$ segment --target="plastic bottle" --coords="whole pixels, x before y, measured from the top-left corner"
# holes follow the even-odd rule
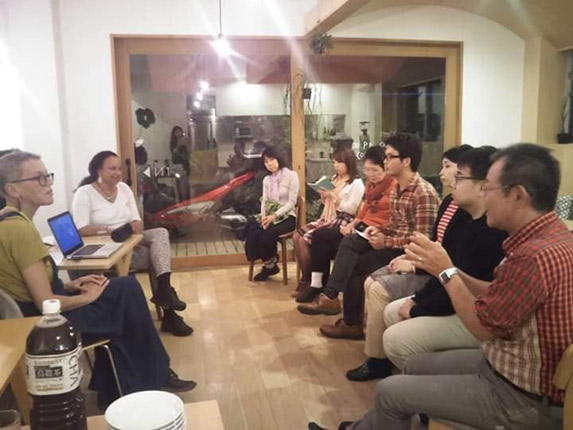
[[[85,400],[80,388],[82,376],[82,370],[79,361],[82,349],[80,334],[67,319],[60,314],[60,300],[44,300],[43,305],[43,316],[28,335],[26,345],[26,367],[28,391],[33,400],[33,405],[30,415],[30,424],[31,430],[83,430],[87,428],[85,408]]]

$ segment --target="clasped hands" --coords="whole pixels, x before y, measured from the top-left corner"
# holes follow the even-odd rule
[[[66,289],[73,292],[89,296],[95,298],[99,297],[110,281],[106,276],[92,274],[78,278],[66,284]]]
[[[264,216],[261,219],[261,225],[263,229],[267,229],[269,226],[273,224],[277,217],[276,214],[270,214],[272,215]]]

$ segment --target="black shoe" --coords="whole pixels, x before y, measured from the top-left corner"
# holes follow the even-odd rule
[[[323,288],[316,288],[308,286],[300,291],[299,292],[296,298],[296,302],[301,303],[309,303],[311,302],[322,292]]]
[[[369,358],[359,367],[348,371],[346,374],[347,379],[354,381],[366,381],[385,378],[391,375],[392,366],[388,359],[377,359]]]
[[[170,310],[166,310],[163,317],[161,325],[161,331],[171,333],[176,336],[188,336],[192,334],[193,328],[186,324],[181,316],[177,315],[174,311]]]
[[[190,391],[196,387],[196,383],[190,380],[188,381],[180,379],[176,373],[170,368],[168,372],[169,372],[168,376],[168,380],[166,384],[162,389],[162,390],[170,392],[175,393]]]
[[[276,274],[280,272],[279,266],[275,264],[272,268],[268,268],[265,266],[263,266],[262,270],[254,277],[254,281],[257,282],[265,281],[271,276]]]
[[[186,310],[186,303],[179,299],[175,290],[172,286],[167,289],[165,290],[158,290],[156,294],[151,298],[151,302],[165,309],[170,309],[180,311]]]
[[[308,425],[308,430],[328,430],[311,421]],[[348,428],[353,422],[351,421],[344,421],[339,425],[338,430],[344,430]]]

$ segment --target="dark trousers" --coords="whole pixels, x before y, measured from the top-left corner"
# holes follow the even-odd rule
[[[277,244],[279,236],[295,231],[296,225],[296,217],[290,216],[282,222],[270,226],[264,230],[261,225],[257,223],[252,223],[245,228],[245,251],[248,261],[255,261],[259,259],[265,262],[270,260],[277,255]]]
[[[109,284],[99,298],[94,302],[70,311],[62,313],[80,332],[83,344],[87,344],[104,339],[110,339],[110,344],[122,389],[124,394],[140,391],[161,389],[166,383],[168,378],[169,358],[154,326],[142,288],[134,278],[128,277],[112,278]],[[109,362],[103,351],[96,349],[96,360],[89,388],[113,398],[117,396],[115,383]],[[18,302],[24,316],[40,315],[34,304]],[[60,281],[51,286],[54,294],[69,295]]]
[[[388,248],[384,248],[379,250],[371,250],[366,252],[361,255],[355,268],[348,281],[344,295],[343,308],[344,322],[348,325],[354,325],[361,324],[363,319],[363,313],[365,300],[364,283],[367,277],[376,270],[389,264],[391,260],[404,253],[402,249]]]
[[[346,324],[353,325],[358,324],[362,318],[364,299],[364,290],[363,285],[364,281],[369,274],[386,265],[394,258],[402,254],[403,249],[385,248],[376,251],[371,247],[368,241],[356,234],[345,236],[339,247],[332,272],[328,281],[327,286],[339,292],[344,292],[344,319]]]
[[[321,228],[314,231],[312,235],[312,239],[310,248],[311,258],[311,271],[323,273],[323,285],[326,285],[330,274],[330,261],[335,258],[340,244],[344,236],[340,234],[340,229],[336,226],[331,228]]]

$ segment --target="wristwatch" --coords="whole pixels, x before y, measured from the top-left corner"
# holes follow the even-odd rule
[[[440,273],[439,272],[438,278],[441,283],[441,284],[445,286],[452,278],[454,276],[459,274],[459,270],[455,267],[451,267],[451,268],[446,269]]]

